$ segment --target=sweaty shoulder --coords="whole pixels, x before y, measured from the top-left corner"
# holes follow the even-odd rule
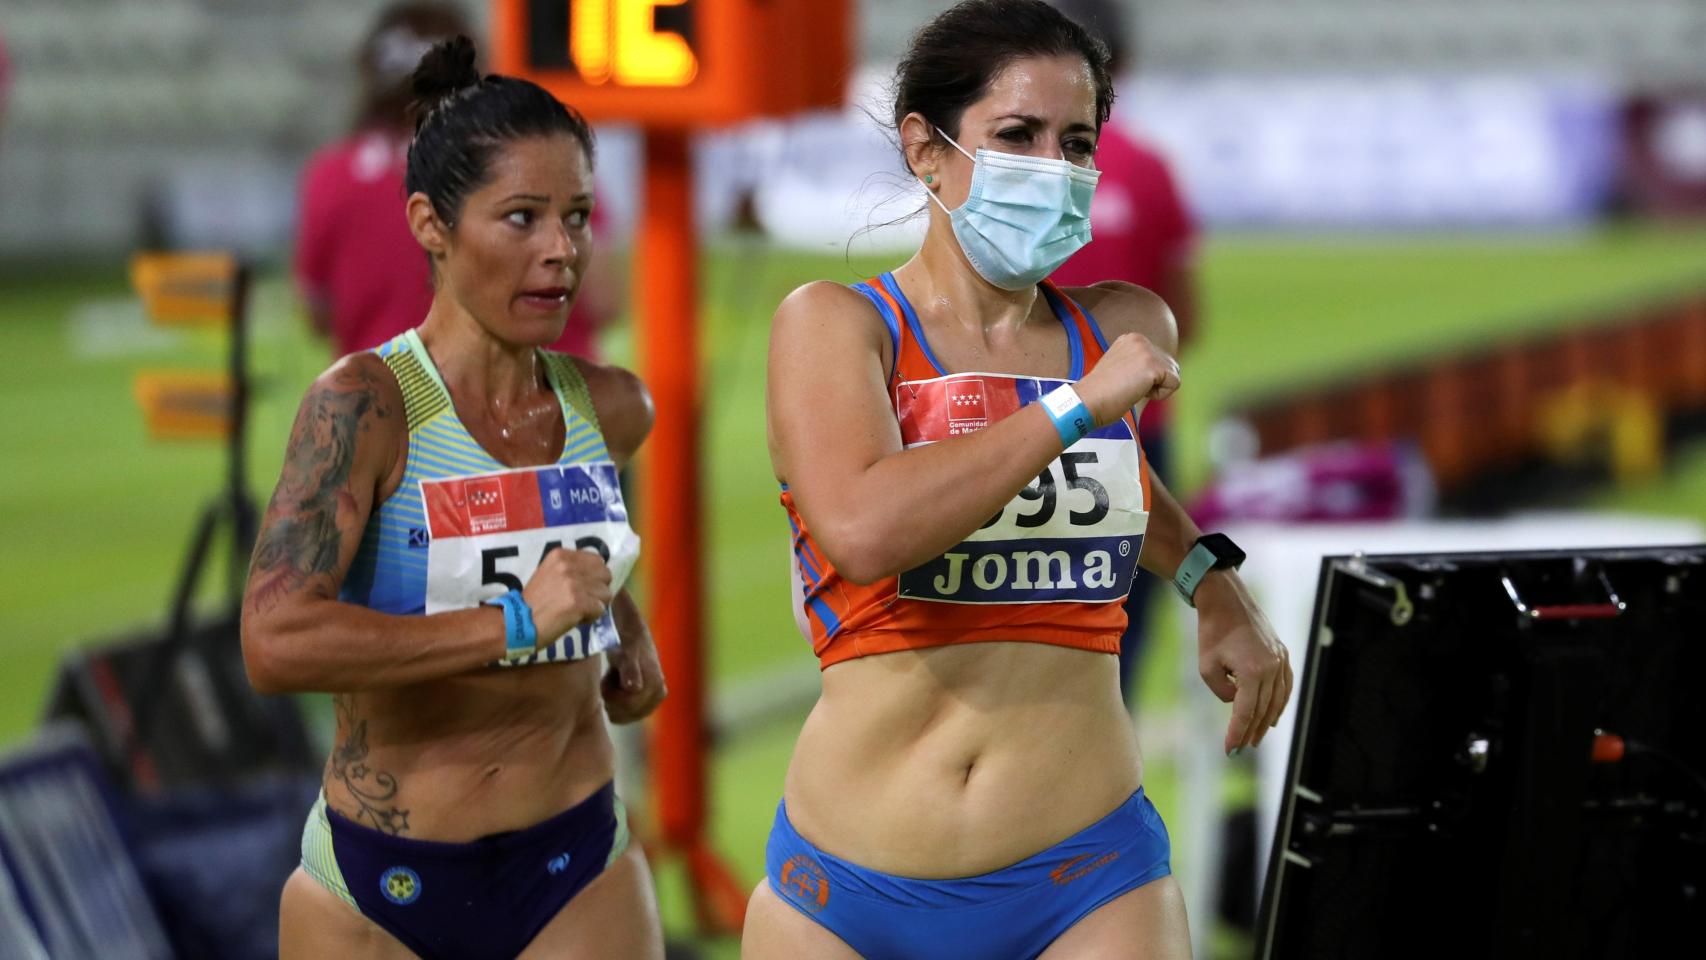
[[[622,367],[598,363],[578,357],[571,357],[587,385],[605,442],[615,463],[620,467],[626,464],[648,436],[654,420],[654,408],[649,390],[637,375]]]
[[[365,350],[346,355],[335,362],[313,382],[308,391],[308,397],[332,395],[346,396],[354,400],[365,399],[376,419],[398,424],[407,432],[403,419],[403,398],[397,379],[387,364],[374,351]]]
[[[882,359],[882,369],[891,369],[893,349],[883,321],[870,302],[864,296],[844,284],[819,280],[798,287],[778,306],[773,319],[771,335],[773,353],[778,350],[787,351],[810,343],[813,347],[837,351],[859,349],[874,350]]]
[[[362,351],[340,358],[311,384],[303,400],[298,427],[304,426],[304,420],[352,443],[348,462],[357,470],[371,476],[377,486],[380,499],[390,494],[400,479],[407,451],[408,433],[403,396],[394,374],[381,358],[372,351]]]
[[[1171,310],[1161,298],[1147,289],[1125,281],[1108,280],[1084,287],[1064,288],[1064,292],[1094,316],[1105,337],[1109,342],[1126,333],[1135,332],[1143,335],[1169,355],[1176,356],[1178,349],[1177,326]]]

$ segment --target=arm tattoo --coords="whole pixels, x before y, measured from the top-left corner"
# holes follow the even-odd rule
[[[342,537],[338,524],[339,511],[356,507],[348,487],[358,436],[373,429],[373,420],[389,418],[390,411],[380,398],[378,379],[370,372],[351,365],[310,390],[294,425],[281,478],[268,508],[251,563],[249,605],[253,612],[264,612],[314,579],[319,592],[329,596],[337,587],[332,578],[341,554]]]
[[[397,779],[390,773],[371,769],[368,765],[367,722],[355,716],[351,697],[345,694],[334,696],[334,704],[341,725],[346,732],[342,743],[337,746],[328,762],[329,778],[342,783],[357,808],[352,820],[359,821],[364,818],[377,830],[394,836],[409,832],[408,811],[388,802],[393,801],[400,787]]]

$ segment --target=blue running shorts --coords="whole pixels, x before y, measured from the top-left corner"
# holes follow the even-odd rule
[[[870,870],[820,851],[794,831],[783,803],[779,806],[767,846],[767,876],[772,890],[808,917],[831,931],[867,960],[941,960],[1025,960],[1036,957],[1073,924],[1102,905],[1142,885],[1170,874],[1170,843],[1161,818],[1141,788],[1123,804],[1097,822],[1052,847],[1005,868],[980,876],[939,880],[898,877]]]

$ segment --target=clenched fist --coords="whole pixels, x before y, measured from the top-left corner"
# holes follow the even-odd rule
[[[1093,369],[1074,387],[1097,425],[1102,426],[1117,420],[1141,401],[1165,399],[1180,387],[1178,363],[1141,333],[1126,333],[1115,339]]]
[[[523,598],[532,611],[539,645],[548,645],[578,625],[601,618],[613,599],[611,572],[601,557],[591,551],[559,548],[547,552],[523,590]]]

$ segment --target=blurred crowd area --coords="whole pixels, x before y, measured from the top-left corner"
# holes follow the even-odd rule
[[[1339,0],[1149,0],[1130,6],[1135,68],[1115,110],[1171,158],[1190,204],[1208,227],[1322,228],[1561,227],[1622,211],[1679,212],[1706,202],[1706,8],[1689,0],[1432,0],[1402,4]],[[0,258],[117,254],[141,245],[232,247],[263,255],[284,250],[294,225],[296,179],[312,150],[348,131],[355,119],[355,47],[384,0],[3,0],[0,31],[10,65],[0,149]],[[705,133],[700,138],[699,224],[708,233],[756,223],[778,242],[808,249],[832,249],[868,225],[892,220],[916,206],[889,144],[864,111],[884,115],[883,82],[911,32],[948,3],[864,0],[855,8],[858,70],[847,109]],[[638,136],[632,128],[602,127],[600,196],[618,236],[630,229],[636,211]],[[913,233],[862,232],[859,241],[879,249],[903,248]],[[465,3],[470,18],[482,31],[489,15],[483,3]]]

